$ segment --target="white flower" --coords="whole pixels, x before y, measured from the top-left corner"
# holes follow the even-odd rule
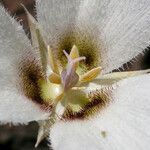
[[[4,124],[10,122],[14,124],[22,124],[37,120],[40,126],[36,147],[48,133],[54,150],[121,150],[144,150],[149,148],[150,134],[150,93],[150,81],[149,70],[111,73],[111,71],[120,67],[125,63],[130,61],[138,55],[143,53],[144,49],[149,45],[150,39],[150,0],[49,0],[37,0],[36,5],[38,22],[27,12],[31,34],[32,44],[27,38],[21,26],[12,18],[8,14],[1,5],[0,8],[0,109],[0,122]]]

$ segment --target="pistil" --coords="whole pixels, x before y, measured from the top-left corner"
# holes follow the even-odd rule
[[[68,60],[67,68],[62,71],[61,76],[62,83],[64,91],[68,91],[67,90],[72,88],[73,87],[78,83],[79,79],[79,77],[77,73],[76,72],[76,65],[78,62],[87,59],[84,57],[80,57],[73,59],[65,52],[67,51],[63,51],[66,56]]]

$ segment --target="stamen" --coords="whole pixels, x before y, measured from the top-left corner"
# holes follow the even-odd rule
[[[96,78],[100,73],[102,69],[101,67],[96,67],[98,68],[95,68],[89,71],[80,77],[80,82],[89,82]]]
[[[74,45],[71,50],[70,55],[71,58],[74,59],[80,57],[79,54],[78,48]],[[75,68],[78,68],[79,64],[79,62],[77,62],[75,66]]]
[[[60,84],[61,84],[61,78],[58,74],[54,73],[53,73],[48,77],[50,78],[48,78],[51,83]]]
[[[100,76],[93,82],[98,82],[99,84],[108,85],[112,84],[119,81],[120,80],[127,78],[136,76],[144,74],[150,73],[150,69],[145,70],[133,71],[118,72],[114,72],[101,76]]]
[[[78,48],[74,45],[71,50],[70,55],[71,58],[74,59],[79,57],[79,53]]]

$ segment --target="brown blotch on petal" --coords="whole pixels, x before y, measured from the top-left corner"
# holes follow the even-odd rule
[[[27,97],[34,102],[40,105],[42,109],[47,110],[51,109],[52,106],[51,106],[43,101],[41,97],[40,88],[38,84],[39,79],[44,79],[44,75],[42,74],[42,70],[40,66],[38,65],[34,59],[29,59],[25,61],[23,61],[20,63],[18,68],[19,70],[18,75],[19,73],[19,83],[21,87],[22,91],[25,95]]]
[[[71,50],[73,45],[76,45],[79,51],[80,56],[85,56],[86,58],[86,60],[80,63],[80,67],[81,67],[83,72],[85,72],[94,68],[94,67],[98,67],[100,64],[100,50],[97,44],[93,39],[88,33],[85,33],[81,31],[75,32],[70,32],[64,33],[61,38],[59,43],[58,44],[57,53],[58,59],[59,59],[61,64],[64,66],[66,65],[67,61],[63,53],[63,50],[66,50],[67,53],[70,53]]]
[[[79,119],[87,119],[92,116],[106,108],[109,105],[110,101],[111,88],[110,91],[105,89],[102,90],[98,90],[90,92],[89,95],[88,94],[90,100],[89,103],[84,106],[80,112],[73,112],[71,109],[67,108],[63,116],[64,119],[70,119],[68,120]]]

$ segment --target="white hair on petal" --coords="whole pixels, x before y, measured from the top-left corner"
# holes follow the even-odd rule
[[[75,22],[75,18],[78,11],[78,8],[82,0],[61,0],[63,1],[57,0],[38,0],[36,1],[37,17],[38,21],[45,31],[45,32],[47,35],[46,37],[49,43],[50,42],[52,44],[57,44],[59,38],[61,38],[62,34],[68,30],[69,31],[72,29],[70,28],[74,28]]]
[[[128,78],[121,81],[117,84],[117,88],[113,89],[112,99],[112,103],[98,115],[88,120],[80,121],[82,120],[76,120],[69,122],[63,122],[61,121],[54,125],[50,134],[51,143],[53,148],[59,150],[65,150],[69,149],[74,150],[78,149],[81,150],[121,150],[119,149],[128,150],[144,150],[149,147],[150,135],[150,126],[149,128],[150,120],[150,115],[149,117],[150,109],[150,101],[149,94],[150,84],[150,79],[149,75],[140,75],[142,76]]]
[[[120,67],[125,63],[129,61],[143,51],[149,45],[150,31],[150,0],[131,0],[133,1],[128,0],[124,1],[125,0],[100,0],[102,1],[94,0],[85,0],[80,8],[80,12],[78,14],[78,18],[79,24],[83,24],[88,27],[88,29],[95,33],[95,34],[102,43],[101,53],[102,61],[102,66],[104,69],[104,73]]]
[[[125,63],[129,61],[140,53],[149,45],[150,31],[150,0],[88,0],[75,1],[65,0],[61,1],[47,0],[43,1],[39,0],[37,2],[37,8],[38,18],[40,23],[46,31],[49,37],[49,41],[53,41],[58,42],[62,32],[66,32],[73,27],[77,29],[84,30],[86,35],[87,33],[95,37],[95,38],[91,40],[96,40],[98,45],[99,45],[101,57],[101,61],[103,69],[103,73],[109,72],[120,67]]]
[[[35,58],[37,65],[39,62],[39,56],[37,52],[32,49],[30,42],[26,36],[21,26],[15,20],[15,19],[10,16],[0,4],[0,89],[1,87],[0,94],[0,122],[3,123],[12,122],[16,124],[17,123],[26,123],[30,121],[37,120],[41,119],[46,117],[46,113],[42,110],[35,104],[26,97],[22,91],[22,89],[18,82],[19,78],[19,63],[20,63],[26,60],[30,60],[30,58]]]

